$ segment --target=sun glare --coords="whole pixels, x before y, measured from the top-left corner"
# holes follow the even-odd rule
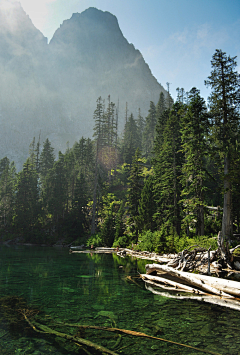
[[[42,30],[43,27],[47,20],[48,10],[48,4],[55,2],[57,0],[20,0],[20,2],[24,10],[29,16],[34,24],[38,29]]]

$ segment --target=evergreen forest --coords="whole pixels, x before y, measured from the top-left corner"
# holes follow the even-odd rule
[[[158,102],[150,102],[147,117],[142,117],[140,109],[135,115],[129,111],[127,102],[124,118],[125,126],[123,133],[118,133],[119,112],[117,103],[112,103],[110,95],[106,98],[99,97],[96,102],[96,108],[93,114],[94,126],[92,139],[83,137],[64,153],[60,152],[55,156],[53,147],[48,139],[41,144],[41,137],[33,138],[29,148],[29,155],[21,171],[17,172],[14,164],[6,156],[0,160],[0,221],[1,241],[13,240],[18,242],[53,245],[57,243],[90,246],[128,247],[160,253],[178,252],[190,245],[202,244],[214,247],[217,234],[221,230],[225,238],[234,243],[234,237],[240,233],[240,76],[236,69],[236,57],[231,57],[221,50],[216,50],[211,61],[212,70],[204,83],[212,90],[206,103],[199,90],[194,87],[187,93],[183,88],[177,88],[177,99],[175,103],[169,94],[160,93]]]

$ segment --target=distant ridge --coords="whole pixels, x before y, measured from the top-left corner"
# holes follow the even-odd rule
[[[0,0],[0,112],[1,128],[0,137],[0,158],[7,156],[21,165],[26,158],[29,144],[34,136],[38,137],[41,130],[41,141],[49,138],[56,150],[65,151],[67,141],[71,145],[82,136],[92,137],[93,115],[96,105],[96,100],[100,96],[105,99],[110,95],[113,102],[119,102],[120,109],[119,122],[119,129],[123,131],[126,101],[128,108],[136,117],[139,107],[143,116],[147,114],[150,100],[157,102],[160,92],[166,92],[153,75],[141,54],[133,45],[128,43],[121,31],[116,17],[110,13],[91,7],[81,13],[75,13],[58,28],[49,44],[44,36],[34,26],[18,2],[14,3],[5,0]]]

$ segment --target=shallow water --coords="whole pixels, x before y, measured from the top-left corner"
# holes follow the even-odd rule
[[[26,299],[28,305],[40,311],[37,316],[38,322],[42,321],[51,328],[70,334],[76,334],[77,328],[56,327],[55,322],[62,322],[115,327],[136,331],[221,354],[240,354],[240,315],[238,311],[194,301],[170,299],[159,295],[155,295],[145,289],[144,283],[135,279],[136,283],[129,281],[126,276],[136,277],[138,272],[144,272],[146,262],[142,260],[123,259],[115,255],[85,254],[69,254],[67,249],[61,249],[19,246],[12,247],[0,246],[0,298],[7,296],[17,296]],[[2,306],[0,312],[0,354],[32,354],[36,355],[45,354],[86,354],[81,348],[61,338],[51,335],[40,334],[30,330],[26,323],[26,329],[10,326]],[[119,354],[157,355],[162,354],[201,354],[196,350],[156,340],[123,335],[121,339],[114,333],[87,330],[84,334],[77,335],[113,350]],[[91,354],[95,353],[88,348]]]

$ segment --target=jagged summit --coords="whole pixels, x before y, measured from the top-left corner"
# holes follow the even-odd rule
[[[116,16],[107,11],[103,11],[98,9],[94,7],[90,7],[81,13],[73,13],[72,18],[78,20],[82,21],[86,20],[93,21],[96,25],[99,24],[102,26],[107,26],[110,30],[110,28],[113,30],[117,30],[121,32]]]
[[[73,14],[69,20],[65,20],[58,30],[55,33],[50,43],[50,47],[54,48],[61,56],[61,50],[63,46],[69,51],[69,56],[73,55],[80,54],[82,60],[95,59],[95,62],[101,62],[101,64],[109,67],[112,62],[112,58],[106,56],[105,52],[113,54],[118,49],[119,56],[113,59],[120,61],[124,58],[120,50],[129,45],[127,41],[123,36],[116,17],[108,12],[104,12],[95,8],[89,8],[83,12]]]

